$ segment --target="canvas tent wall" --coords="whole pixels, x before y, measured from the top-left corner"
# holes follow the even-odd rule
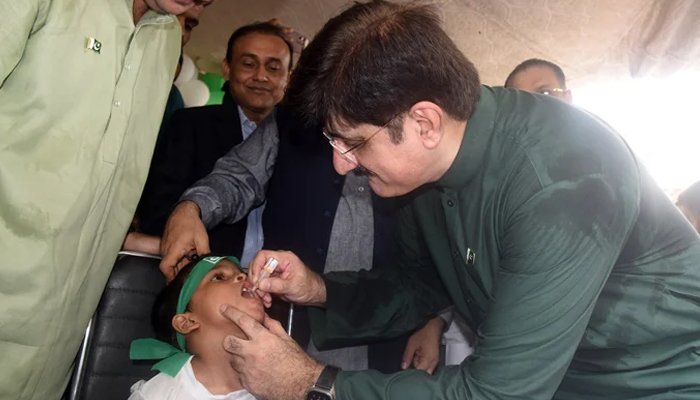
[[[561,65],[567,73],[572,84],[614,77],[659,76],[690,68],[700,68],[700,1],[690,0],[441,0],[436,3],[443,14],[446,29],[468,57],[479,69],[484,83],[491,85],[502,84],[510,70],[521,61],[533,57],[548,59]],[[186,50],[201,69],[219,73],[228,37],[236,27],[255,21],[278,17],[286,24],[311,37],[330,18],[349,4],[348,0],[219,0],[207,9]]]

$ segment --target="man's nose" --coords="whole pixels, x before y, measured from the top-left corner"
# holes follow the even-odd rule
[[[335,170],[341,175],[345,175],[357,167],[357,164],[351,162],[335,150],[333,152],[333,162]]]
[[[267,71],[264,65],[260,65],[257,69],[254,76],[254,79],[258,81],[265,82],[269,79]]]

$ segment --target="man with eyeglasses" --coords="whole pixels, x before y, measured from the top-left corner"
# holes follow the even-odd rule
[[[555,97],[572,103],[572,97],[571,90],[567,89],[565,76],[563,70],[557,65],[549,61],[538,59],[529,59],[518,65],[509,75],[504,86],[509,88],[538,93]]]
[[[230,305],[221,312],[239,324],[249,338],[226,337],[224,344],[247,389],[257,397],[273,400],[413,400],[424,399],[469,400],[573,399],[582,400],[688,400],[700,398],[700,239],[617,133],[592,115],[550,97],[481,85],[475,68],[442,29],[437,11],[432,6],[374,1],[350,7],[323,27],[300,58],[286,94],[289,108],[324,126],[335,150],[333,164],[341,175],[362,167],[374,192],[383,197],[406,196],[399,212],[397,259],[375,271],[320,276],[306,268],[307,261],[285,251],[261,251],[252,264],[249,279],[255,282],[268,256],[280,261],[275,274],[258,285],[266,305],[274,293],[298,304],[309,305],[314,339],[318,345],[351,339],[391,337],[414,327],[451,302],[479,336],[473,356],[458,366],[444,368],[431,377],[417,370],[384,375],[371,371],[349,372],[317,363],[301,352],[274,323],[259,323]],[[284,383],[264,378],[284,376]]]

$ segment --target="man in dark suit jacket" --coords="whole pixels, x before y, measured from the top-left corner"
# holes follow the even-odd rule
[[[223,104],[178,110],[171,118],[162,145],[156,148],[151,169],[138,210],[141,232],[155,236],[161,236],[170,211],[187,188],[211,172],[217,159],[247,138],[264,119],[273,112],[276,105],[282,98],[292,64],[292,48],[283,38],[281,28],[267,23],[257,23],[238,28],[230,38],[226,57],[222,64],[224,76],[227,80]],[[244,264],[262,247],[262,208],[251,210],[247,217],[234,224],[223,223],[209,230],[212,251],[238,256]]]

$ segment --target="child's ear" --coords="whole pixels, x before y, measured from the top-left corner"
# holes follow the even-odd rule
[[[186,335],[194,331],[200,327],[200,325],[193,317],[192,313],[184,313],[175,315],[172,320],[172,325],[175,330],[176,331],[184,335]]]

